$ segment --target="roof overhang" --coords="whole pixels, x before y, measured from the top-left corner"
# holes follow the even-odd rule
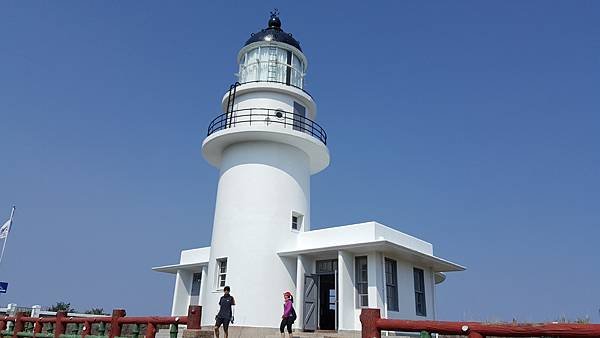
[[[201,268],[203,266],[208,265],[208,262],[202,262],[198,263],[178,264],[155,267],[152,268],[153,271],[168,273],[175,274],[180,270],[191,270],[189,271],[197,270],[197,268]]]
[[[287,257],[301,255],[317,255],[335,253],[339,250],[344,250],[359,254],[377,251],[396,255],[423,266],[429,267],[435,272],[443,272],[464,271],[466,268],[460,265],[438,257],[420,252],[392,242],[384,239],[382,240],[367,241],[348,244],[328,246],[303,248],[291,250],[286,250],[278,252],[278,256]]]

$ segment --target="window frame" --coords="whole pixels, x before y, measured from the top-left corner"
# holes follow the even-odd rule
[[[364,308],[369,306],[368,293],[368,256],[355,256],[355,281],[356,303],[356,308]],[[366,285],[366,293],[361,293],[361,285]],[[364,281],[361,278],[361,272],[366,272],[366,277]],[[363,297],[366,297],[366,304],[362,304]]]
[[[421,316],[426,317],[427,315],[426,297],[425,284],[425,279],[424,281],[425,274],[423,269],[417,267],[413,267],[414,290],[415,292],[415,312],[417,316]]]
[[[304,87],[304,79],[306,68],[302,58],[298,56],[296,52],[276,44],[268,44],[259,46],[246,50],[240,58],[239,62],[238,81],[242,83],[255,82],[259,81],[274,82],[289,85],[303,89]],[[263,50],[274,48],[276,49],[275,55],[280,53],[285,56],[284,60],[270,60],[270,57],[264,57]],[[269,67],[276,68],[278,73],[277,80],[269,79]],[[249,71],[253,66],[255,71],[253,79],[249,79]],[[249,56],[252,51],[256,51],[255,58],[250,58]],[[267,52],[267,56],[271,53]],[[262,73],[266,71],[266,75]],[[297,62],[297,67],[294,66]]]
[[[221,257],[223,258],[219,258],[215,261],[217,262],[216,267],[216,289],[219,290],[223,290],[226,285],[227,272],[228,266],[228,261],[227,257]],[[223,269],[223,262],[224,264],[224,272],[222,271]]]
[[[297,212],[293,211],[291,217],[290,221],[290,225],[291,231],[296,232],[302,231],[301,230],[303,226],[304,216],[304,215],[301,214]],[[294,228],[294,218],[296,218],[296,228]]]
[[[319,260],[315,260],[315,274],[332,274],[337,273],[338,269],[338,259],[321,259]]]
[[[399,311],[398,281],[397,268],[397,261],[391,258],[385,257],[384,260],[385,288],[386,286],[386,300],[387,310],[397,312]],[[388,262],[390,267],[392,271],[388,271]],[[391,275],[391,282],[388,277],[390,277]]]

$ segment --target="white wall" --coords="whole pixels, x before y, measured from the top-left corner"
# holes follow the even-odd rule
[[[419,239],[388,227],[376,222],[371,221],[362,223],[333,227],[302,233],[296,247],[289,248],[289,250],[309,250],[315,248],[337,247],[346,245],[350,246],[359,243],[365,243],[385,240],[403,247],[429,255],[433,254],[433,248],[431,244]]]
[[[373,252],[368,254],[367,258],[368,264],[369,307],[374,308],[383,308],[384,304],[384,297],[383,290],[385,285],[384,282],[384,277],[382,259],[382,254],[379,252]]]
[[[355,278],[355,266],[354,255],[347,251],[340,250],[338,253],[338,302],[338,330],[355,330],[356,296],[356,290],[354,282]]]
[[[387,303],[384,310],[382,306],[382,316],[394,319],[421,320],[434,320],[434,294],[433,290],[434,286],[433,274],[430,268],[417,265],[413,263],[401,260],[393,255],[383,255],[396,261],[397,267],[398,293],[399,311],[387,311]],[[426,308],[427,316],[416,316],[413,268],[417,267],[424,270]]]
[[[304,285],[305,287],[304,278],[306,274],[311,274],[312,268],[312,263],[311,259],[303,255],[297,255],[296,285],[296,289],[294,297],[294,307],[298,318],[295,323],[293,327],[300,329],[303,325],[303,319],[304,297]]]
[[[274,92],[266,92],[252,92],[236,95],[235,105],[235,109],[258,108],[281,109],[290,112],[294,112],[294,101],[305,107],[306,111],[306,117],[312,120],[315,120],[315,114],[306,103],[299,99],[282,93]]]
[[[402,260],[397,257],[379,252],[372,252],[367,254],[369,295],[369,308],[380,308],[384,318],[415,320],[434,320],[434,281],[431,269]],[[360,317],[361,309],[356,307],[356,293],[354,267],[355,263],[355,257],[366,255],[352,253],[345,251],[339,251],[338,258],[339,279],[338,294],[340,298],[339,325],[340,330],[361,330]],[[387,303],[385,281],[385,268],[384,261],[386,257],[397,261],[397,272],[399,311],[387,311]],[[427,316],[416,316],[413,269],[414,267],[423,269],[426,292],[426,304]]]
[[[204,248],[199,248],[184,250],[181,251],[180,256],[180,264],[190,264],[203,263],[208,262],[209,257],[210,253],[210,247],[202,247]]]
[[[288,246],[296,241],[299,232],[290,230],[292,210],[303,214],[305,224],[310,225],[310,177],[307,154],[289,145],[270,142],[245,142],[231,145],[224,151],[217,193],[210,259],[204,300],[203,323],[208,324],[214,321],[219,298],[223,293],[216,288],[216,259],[227,257],[228,267],[226,284],[230,286],[232,295],[236,298],[236,324],[246,326],[279,327],[283,303],[282,293],[287,290],[295,290],[297,267],[296,258],[280,258],[276,253],[283,247]]]
[[[192,277],[192,272],[185,270],[178,270],[176,276],[175,285],[172,308],[171,315],[174,316],[187,315],[191,291]]]

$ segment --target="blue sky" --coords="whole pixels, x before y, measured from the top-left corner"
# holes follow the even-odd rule
[[[540,321],[588,316],[599,323],[600,153],[600,3],[592,1],[333,2],[287,1],[244,2],[162,1],[1,1],[0,6],[0,155],[0,217],[9,217],[10,205],[17,204],[15,223],[0,270],[0,279],[10,282],[8,295],[0,295],[0,304],[49,305],[63,299],[79,309],[124,307],[132,314],[168,314],[170,309],[174,278],[149,270],[153,266],[176,263],[180,249],[209,245],[218,172],[201,158],[200,146],[210,120],[219,113],[219,99],[235,78],[237,52],[251,33],[265,27],[270,9],[279,7],[284,28],[298,38],[309,60],[306,89],[315,97],[319,108],[318,122],[327,129],[332,166],[312,179],[312,220],[314,228],[375,220],[433,243],[436,254],[468,266],[467,272],[451,274],[437,290],[438,318],[453,320],[507,320]]]

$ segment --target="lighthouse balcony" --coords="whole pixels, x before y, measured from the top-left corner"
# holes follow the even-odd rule
[[[241,109],[219,115],[209,123],[207,136],[219,131],[230,128],[260,126],[272,128],[281,128],[304,133],[312,136],[327,145],[327,135],[324,129],[318,124],[305,116],[286,111],[279,109],[253,108],[246,109]]]
[[[223,158],[223,153],[230,145],[246,142],[273,142],[288,145],[300,149],[308,156],[309,164],[309,169],[312,174],[319,172],[328,166],[330,159],[327,143],[327,135],[324,129],[314,121],[302,115],[279,109],[255,108],[246,108],[232,111],[220,115],[211,121],[208,128],[207,136],[203,142],[202,151],[206,160],[218,168]]]

